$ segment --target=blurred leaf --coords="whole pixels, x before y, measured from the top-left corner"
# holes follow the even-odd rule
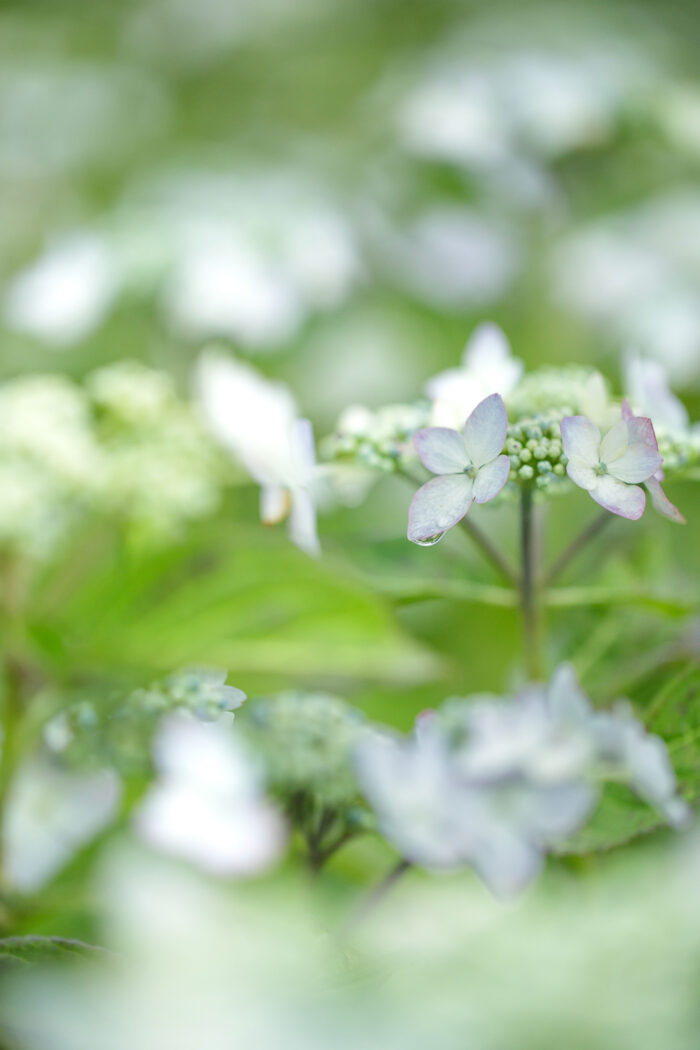
[[[262,672],[287,676],[320,675],[354,679],[423,680],[438,673],[438,660],[398,628],[387,603],[330,559],[312,560],[290,545],[283,533],[240,529],[224,520],[194,532],[188,541],[158,552],[139,556],[103,550],[94,556],[80,550],[73,568],[46,580],[37,595],[32,609],[31,633],[42,652],[58,669],[129,668],[160,672],[187,665],[221,666],[235,672]]]
[[[96,953],[104,953],[105,949],[76,940],[57,937],[46,937],[34,935],[0,938],[0,972],[10,967],[42,964],[50,962],[84,958]]]

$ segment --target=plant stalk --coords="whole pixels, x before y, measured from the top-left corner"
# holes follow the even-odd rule
[[[526,665],[529,677],[533,680],[543,677],[540,594],[537,583],[535,534],[534,523],[534,490],[530,487],[524,487],[522,491],[521,504],[521,546],[522,572],[520,592]]]
[[[589,522],[555,561],[544,578],[544,585],[549,586],[557,580],[585,546],[599,535],[613,518],[611,513],[604,511]]]

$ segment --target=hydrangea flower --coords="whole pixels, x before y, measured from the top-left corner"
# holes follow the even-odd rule
[[[651,418],[656,430],[671,433],[685,432],[689,425],[689,414],[683,403],[671,390],[666,370],[660,362],[638,356],[630,356],[625,363],[625,387],[630,402],[634,409]]]
[[[496,393],[481,401],[467,419],[461,432],[443,427],[433,427],[420,430],[414,435],[414,443],[423,464],[437,476],[422,486],[414,496],[409,511],[408,538],[417,544],[428,545],[438,541],[445,532],[464,517],[473,502],[485,503],[496,497],[506,483],[510,468],[509,456],[502,454],[507,432],[507,415],[503,399]]]
[[[283,385],[268,381],[253,369],[221,353],[210,351],[201,356],[197,368],[196,381],[204,417],[214,435],[226,449],[239,459],[261,488],[261,519],[266,524],[274,524],[289,516],[289,533],[293,542],[308,553],[315,554],[319,551],[315,508],[312,492],[315,468],[315,452],[311,425],[308,420],[299,418],[293,396]]]
[[[285,838],[283,823],[277,811],[263,798],[256,771],[226,727],[216,723],[205,723],[183,714],[172,716],[163,723],[155,743],[155,760],[160,776],[136,813],[136,827],[143,839],[156,849],[184,858],[217,875],[252,875],[269,867],[281,853]]]
[[[431,421],[434,425],[457,428],[483,399],[495,392],[505,397],[514,389],[523,372],[523,362],[512,356],[510,345],[504,333],[496,324],[487,323],[478,326],[464,348],[461,367],[446,370],[433,377],[427,384],[426,392],[433,403]]]
[[[584,416],[568,416],[561,421],[561,433],[564,452],[568,458],[567,473],[573,482],[588,492],[594,500],[610,512],[635,521],[643,515],[646,499],[640,484],[648,482],[661,466],[662,460],[651,421],[644,417],[633,417],[619,420],[603,438],[596,424]]]
[[[441,711],[421,715],[410,738],[373,734],[360,741],[356,755],[357,776],[376,815],[380,829],[408,861],[436,870],[472,866],[496,894],[510,894],[524,888],[538,874],[547,851],[581,828],[598,798],[600,782],[609,779],[625,782],[676,827],[685,823],[690,810],[677,793],[676,779],[663,740],[646,732],[629,710],[619,707],[610,712],[595,712],[569,665],[561,665],[547,684],[530,686],[510,700],[488,697],[449,701]]]
[[[684,525],[687,521],[676,506],[672,504],[663,490],[661,483],[664,477],[663,469],[659,468],[652,477],[648,478],[644,483],[645,487],[649,493],[654,508],[657,512],[671,520]],[[637,420],[645,421],[643,417],[635,417],[628,400],[624,399],[622,407],[623,420],[630,422]],[[653,429],[651,422],[646,420],[649,425]]]

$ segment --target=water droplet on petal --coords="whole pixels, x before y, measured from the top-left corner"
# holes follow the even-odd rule
[[[442,539],[446,532],[441,532],[433,536],[423,539],[417,539],[413,541],[418,545],[424,547],[428,547],[432,546],[436,544]]]

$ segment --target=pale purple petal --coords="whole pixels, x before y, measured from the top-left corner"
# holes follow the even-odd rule
[[[603,438],[600,446],[599,453],[600,460],[607,465],[618,460],[626,451],[631,440],[628,421],[621,419],[609,430]]]
[[[478,504],[482,504],[494,499],[502,489],[507,481],[510,469],[510,461],[508,455],[501,455],[479,469],[478,474],[474,482],[474,501]]]
[[[422,462],[426,468],[436,474],[453,474],[463,472],[469,464],[463,436],[458,431],[444,427],[432,427],[419,430],[415,434],[413,439],[416,450]]]
[[[575,457],[570,459],[566,467],[567,473],[571,480],[577,485],[589,491],[595,487],[598,477],[594,468],[589,465],[581,459]]]
[[[596,486],[589,492],[593,499],[611,513],[633,520],[639,519],[644,512],[646,500],[643,489],[637,486],[626,484],[609,475],[605,475],[597,478]]]
[[[464,440],[469,458],[474,466],[480,467],[494,459],[501,453],[505,444],[508,423],[506,408],[501,395],[496,393],[489,396],[479,403],[468,418],[464,426]]]
[[[650,432],[647,425],[651,426],[650,421],[640,417],[636,417],[624,425],[630,430],[630,443],[622,455],[611,462],[605,460],[610,474],[619,480],[629,483],[639,483],[645,481],[659,469],[663,461],[657,447],[653,427]]]
[[[474,483],[466,474],[442,475],[430,480],[417,491],[410,505],[408,523],[408,538],[414,542],[424,541],[442,533],[456,524],[467,512],[472,502]]]
[[[673,521],[684,525],[687,521],[675,505],[673,505],[666,495],[657,477],[650,477],[645,483],[648,492],[651,498],[654,509],[659,513]]]
[[[585,416],[570,416],[561,420],[561,433],[563,450],[569,460],[575,459],[592,468],[598,466],[600,459],[600,450],[601,436],[598,427]]]

